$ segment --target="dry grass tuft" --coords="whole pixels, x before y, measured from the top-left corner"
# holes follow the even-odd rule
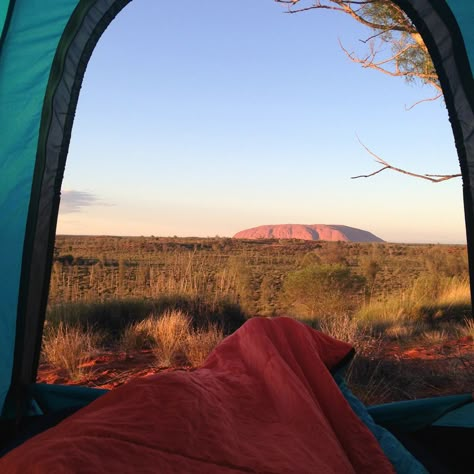
[[[471,300],[470,289],[470,284],[468,279],[451,278],[445,282],[440,291],[437,301],[438,305],[470,305]]]
[[[364,357],[360,357],[356,356],[348,369],[345,377],[348,385],[355,395],[367,406],[383,403],[390,401],[392,397],[392,392],[395,385],[393,381],[382,375],[386,369],[383,365],[382,361],[376,361],[368,359]]]
[[[92,356],[96,349],[98,342],[99,336],[90,329],[83,330],[76,327],[70,327],[61,322],[57,327],[47,327],[43,339],[43,354],[46,360],[55,367],[65,369],[72,380],[76,380],[87,375],[89,369],[81,366]]]
[[[437,344],[441,343],[445,341],[449,338],[449,334],[445,330],[441,329],[442,330],[438,330],[426,331],[422,333],[422,337],[425,341],[430,343],[431,344]]]
[[[387,327],[384,331],[384,336],[393,339],[406,339],[412,335],[412,328],[402,322],[398,323],[395,323],[391,326]]]
[[[319,322],[319,329],[323,332],[339,340],[352,344],[356,350],[358,354],[370,355],[377,351],[381,341],[380,337],[375,337],[371,335],[371,331],[369,327],[359,324],[358,320],[346,314],[342,314],[331,318],[326,318]]]
[[[211,326],[206,330],[202,329],[193,331],[191,325],[191,321],[187,313],[180,310],[169,310],[159,315],[152,314],[147,318],[126,328],[121,338],[121,349],[127,353],[137,350],[152,349],[156,356],[159,365],[167,367],[181,365],[188,362],[194,366],[201,365],[213,349],[224,337],[223,331],[216,326]]]
[[[148,319],[132,324],[124,330],[120,339],[120,348],[128,354],[135,351],[143,350],[152,348],[153,344],[153,340],[150,334],[150,321]]]
[[[466,337],[470,337],[474,338],[474,320],[470,318],[465,318],[463,327],[461,329],[461,334]]]
[[[215,347],[223,340],[224,336],[223,331],[216,326],[212,326],[207,330],[200,330],[191,332],[188,336],[186,342],[186,356],[190,364],[195,367],[202,365],[205,360]]]
[[[159,317],[154,316],[148,317],[143,323],[154,344],[153,350],[158,360],[160,365],[166,366],[181,365],[185,356],[186,342],[191,329],[191,325],[190,320],[187,314],[180,310],[167,310]]]
[[[322,319],[319,323],[319,327],[321,331],[339,340],[354,344],[357,340],[360,334],[360,332],[357,321],[346,314],[335,316]]]

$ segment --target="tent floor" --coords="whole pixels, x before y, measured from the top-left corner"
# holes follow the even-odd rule
[[[445,427],[432,426],[412,433],[408,433],[392,432],[404,445],[426,468],[432,474],[469,474],[474,472],[474,428]]]
[[[56,425],[61,421],[71,415],[81,407],[73,407],[56,412],[51,414],[26,418],[17,427],[15,421],[2,421],[0,428],[0,457],[1,457],[24,442],[38,434]]]

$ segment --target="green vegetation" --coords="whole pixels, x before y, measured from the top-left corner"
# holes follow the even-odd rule
[[[301,269],[288,273],[283,283],[283,297],[289,308],[296,308],[299,315],[314,318],[328,318],[343,314],[356,305],[356,300],[365,283],[365,278],[352,274],[351,269],[340,264],[332,265],[326,264],[322,265],[312,264]]]

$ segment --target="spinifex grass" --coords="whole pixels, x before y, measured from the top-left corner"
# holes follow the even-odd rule
[[[210,326],[209,328],[196,330],[189,333],[187,338],[185,347],[186,357],[188,361],[192,366],[197,367],[201,365],[216,346],[224,339],[223,331],[216,326]]]
[[[56,367],[66,370],[69,378],[75,380],[87,375],[88,369],[82,366],[94,353],[98,344],[99,338],[98,334],[90,329],[85,329],[68,326],[61,322],[57,327],[47,327],[43,339],[43,356],[49,363]]]
[[[153,350],[155,353],[159,364],[165,366],[179,365],[181,363],[185,362],[185,348],[186,342],[191,326],[191,322],[189,316],[183,312],[178,310],[168,311],[157,317],[153,315],[142,322],[145,326],[147,332],[153,341]]]
[[[210,325],[206,328],[192,329],[190,317],[182,311],[165,311],[162,315],[152,314],[147,318],[126,328],[120,342],[120,348],[126,352],[150,348],[154,351],[159,365],[168,366],[187,364],[194,366],[200,366],[212,350],[224,337],[223,330],[216,325]]]
[[[213,333],[216,324],[226,335],[237,329],[248,316],[273,316],[291,314],[317,328],[318,321],[299,310],[292,296],[283,298],[291,274],[298,274],[309,265],[342,266],[366,281],[365,287],[357,288],[349,305],[340,305],[341,299],[347,300],[347,291],[333,305],[329,304],[319,314],[324,331],[355,345],[358,355],[349,372],[351,384],[372,403],[388,400],[387,387],[398,397],[409,398],[417,393],[417,386],[407,384],[406,367],[401,372],[394,360],[388,360],[380,346],[421,347],[439,339],[440,332],[451,338],[473,334],[467,273],[466,250],[464,246],[343,243],[284,240],[241,241],[236,239],[92,237],[58,236],[51,281],[48,324],[51,329],[65,324],[86,329],[93,326],[105,334],[105,350],[116,349],[130,353],[136,350],[153,348],[159,365],[188,363],[198,366],[221,336],[220,329]],[[180,329],[162,316],[167,312],[184,314],[187,320]],[[301,289],[303,296],[314,291],[314,286]]]

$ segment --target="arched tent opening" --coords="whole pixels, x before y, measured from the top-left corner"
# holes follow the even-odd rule
[[[6,125],[1,134],[5,152],[3,193],[0,208],[6,231],[2,238],[1,257],[5,263],[3,283],[5,295],[1,303],[3,341],[0,345],[5,364],[0,375],[0,403],[5,403],[3,413],[7,416],[24,411],[31,401],[30,387],[34,382],[38,362],[45,311],[61,183],[80,86],[89,57],[103,32],[128,1],[73,1],[63,3],[61,12],[55,5],[44,5],[42,12],[31,13],[26,3],[4,2],[5,19],[0,47],[0,82],[3,106],[0,111],[0,122]],[[472,17],[472,7],[466,2],[434,2],[424,0],[398,2],[415,22],[432,54],[443,88],[456,142],[463,178],[464,198],[472,284],[474,272],[473,232],[474,214],[473,188],[474,184],[473,83],[469,61],[473,61],[474,45],[466,18]],[[97,396],[91,392],[76,392],[72,396],[86,400]],[[30,69],[31,56],[44,57],[44,62]],[[26,30],[32,35],[23,39],[17,32]],[[30,42],[35,37],[45,38],[43,42]],[[12,116],[17,116],[19,120],[8,120]],[[53,10],[55,19],[48,18]],[[52,25],[47,32],[44,25]]]

